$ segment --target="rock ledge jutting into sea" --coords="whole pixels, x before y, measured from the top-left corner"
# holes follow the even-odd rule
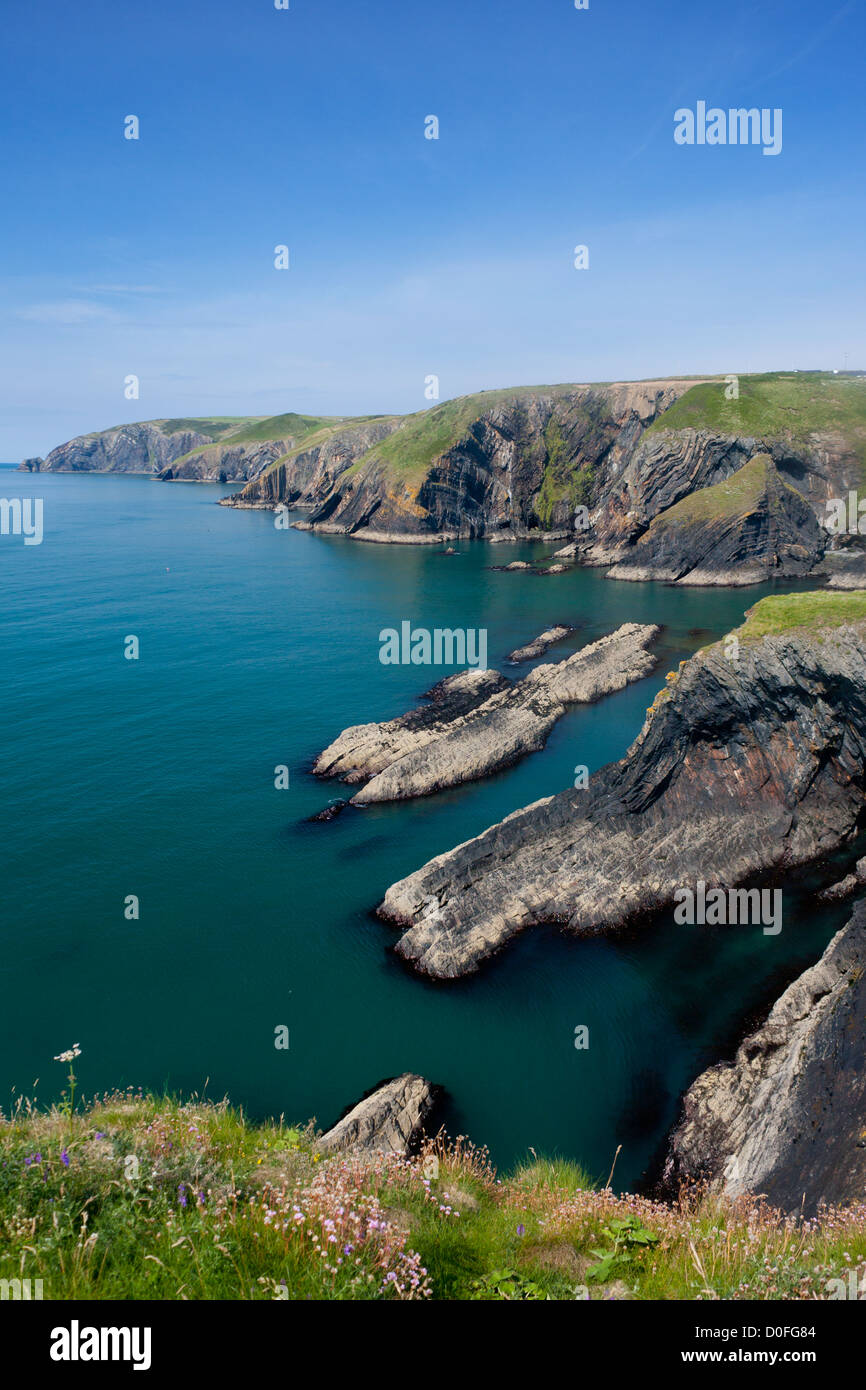
[[[432,704],[387,722],[349,727],[317,757],[313,770],[317,775],[367,783],[351,800],[353,805],[408,799],[472,781],[512,765],[528,753],[542,749],[552,728],[571,703],[590,703],[649,674],[657,660],[645,650],[661,630],[653,625],[627,624],[558,663],[543,664],[515,683],[493,671],[467,671],[444,679],[428,693]]]
[[[477,837],[437,857],[388,889],[378,915],[405,929],[396,949],[417,971],[445,979],[467,974],[521,930],[552,921],[581,936],[612,931],[647,913],[673,907],[675,890],[700,880],[733,888],[766,871],[784,871],[820,859],[851,842],[864,811],[866,762],[866,595],[805,594],[761,600],[741,630],[739,658],[728,660],[723,642],[693,656],[655,697],[642,730],[622,761],[601,768],[584,790],[569,789],[519,810]],[[773,631],[773,615],[790,612],[791,604],[815,621]],[[825,604],[835,605],[829,626],[819,625]]]

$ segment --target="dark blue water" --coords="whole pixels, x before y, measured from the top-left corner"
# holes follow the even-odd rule
[[[369,915],[391,882],[522,805],[571,784],[575,764],[595,768],[624,754],[667,670],[697,647],[727,632],[768,588],[720,592],[609,582],[591,569],[550,577],[488,568],[550,549],[463,543],[453,558],[427,547],[384,547],[275,529],[271,514],[217,508],[225,489],[128,478],[20,474],[2,470],[0,493],[44,498],[46,538],[40,547],[1,536],[2,640],[0,803],[3,809],[0,986],[0,1105],[22,1090],[48,1099],[63,1086],[53,1054],[80,1041],[80,1080],[87,1093],[127,1084],[229,1095],[249,1112],[332,1123],[345,1106],[381,1078],[412,1068],[449,1088],[453,1122],[507,1165],[533,1148],[577,1157],[605,1177],[619,1142],[618,1179],[636,1183],[676,1113],[677,1097],[699,1069],[733,1041],[744,1015],[820,950],[846,913],[787,912],[781,937],[661,926],[623,939],[580,942],[546,929],[525,936],[472,980],[436,987],[411,976],[389,952],[395,933]],[[405,619],[417,626],[488,628],[490,664],[556,620],[581,624],[566,652],[627,620],[664,622],[663,663],[654,676],[593,707],[573,710],[557,727],[544,751],[488,781],[417,802],[347,813],[330,824],[307,823],[342,787],[310,778],[310,761],[345,725],[398,715],[447,670],[380,665],[378,632]],[[127,634],[140,637],[140,660],[122,657]],[[124,920],[124,899],[140,897],[140,921]],[[290,1027],[290,1051],[274,1049],[274,1028]],[[589,1025],[590,1050],[574,1050],[574,1029]],[[290,790],[273,787],[278,763],[291,768]]]

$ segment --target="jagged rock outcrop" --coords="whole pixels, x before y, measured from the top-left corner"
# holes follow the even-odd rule
[[[419,971],[445,979],[468,973],[521,930],[554,921],[577,935],[611,931],[647,913],[672,908],[676,890],[700,881],[724,887],[743,885],[761,873],[812,862],[848,844],[864,814],[866,777],[866,619],[839,626],[795,627],[753,641],[744,627],[737,659],[727,659],[728,644],[719,644],[693,656],[657,695],[642,730],[622,761],[595,772],[586,789],[564,791],[516,812],[479,836],[434,859],[388,889],[378,914],[405,929],[396,950]],[[767,598],[752,612],[766,612]]]
[[[89,472],[157,474],[176,459],[193,449],[211,442],[211,436],[188,429],[180,429],[170,434],[162,428],[161,421],[130,424],[78,437],[52,450],[42,462],[40,472]],[[20,466],[26,468],[31,459]]]
[[[45,460],[37,456],[30,458],[24,459],[20,466],[20,471],[36,472],[40,472],[44,466]]]
[[[443,681],[431,691],[432,705],[386,723],[355,726],[345,731],[317,759],[313,769],[319,776],[338,776],[367,784],[350,799],[355,806],[415,797],[476,780],[511,765],[543,747],[551,730],[570,703],[589,703],[649,674],[656,662],[646,649],[661,630],[649,625],[628,624],[560,662],[538,666],[520,681],[512,682],[494,672],[464,672]]]
[[[853,870],[842,879],[819,892],[817,896],[819,901],[830,902],[840,900],[850,896],[860,888],[866,886],[866,856],[856,862]]]
[[[338,480],[353,464],[378,443],[392,433],[400,422],[400,417],[384,417],[322,431],[298,449],[283,448],[275,466],[259,470],[246,487],[222,504],[229,506],[256,508],[271,508],[281,505],[301,509],[320,507],[330,495]]]
[[[350,783],[364,782],[410,753],[439,737],[448,726],[482,704],[495,692],[511,687],[511,682],[494,669],[469,669],[442,679],[422,696],[431,703],[391,720],[348,727],[317,758],[312,769],[317,776],[339,778]]]
[[[52,452],[42,466],[49,469],[146,472],[163,478],[246,483],[226,506],[297,507],[310,513],[295,526],[371,541],[430,545],[462,537],[499,541],[546,538],[565,542],[543,574],[560,574],[563,561],[616,567],[615,578],[675,576],[678,583],[751,582],[768,574],[824,573],[822,555],[829,538],[810,519],[825,520],[828,503],[861,486],[863,433],[866,428],[866,382],[819,373],[770,373],[740,378],[740,394],[729,399],[721,377],[493,390],[444,402],[410,416],[347,419],[289,414],[261,420],[198,420],[150,421],[82,437]],[[677,509],[685,501],[730,480],[761,451],[776,470],[761,504],[722,525],[698,525]],[[851,581],[830,566],[831,584],[843,588]]]
[[[866,1199],[866,901],[860,899],[848,924],[835,935],[820,960],[791,984],[775,1003],[765,1023],[741,1044],[732,1063],[715,1065],[698,1077],[684,1097],[682,1118],[672,1137],[665,1169],[666,1182],[672,1187],[698,1180],[732,1198],[744,1193],[764,1194],[772,1205],[790,1213],[813,1214],[822,1202],[841,1205]]]
[[[517,538],[542,533],[570,535],[580,473],[582,491],[592,491],[592,470],[604,460],[612,467],[630,454],[643,430],[693,383],[670,381],[521,389],[510,392],[480,393],[401,420],[385,454],[373,449],[311,514],[307,525],[315,529],[350,534],[359,539],[428,541],[459,537]],[[436,423],[444,441],[438,451]]]
[[[511,663],[516,665],[537,659],[546,653],[549,648],[565,639],[574,629],[571,625],[558,624],[546,630],[531,642],[511,652],[506,659]]]
[[[417,1074],[407,1073],[381,1085],[355,1105],[334,1127],[321,1136],[317,1144],[322,1152],[331,1153],[352,1150],[369,1153],[379,1151],[405,1156],[416,1151],[424,1137],[439,1098],[440,1089]]]
[[[659,580],[689,585],[745,585],[764,582],[769,578],[790,578],[810,573],[823,553],[826,538],[813,511],[797,491],[783,481],[769,455],[760,453],[725,480],[692,493],[657,515],[633,546],[607,574],[608,579]]]
[[[263,441],[213,443],[186,453],[174,462],[160,469],[156,475],[160,481],[185,481],[235,483],[254,479],[289,450],[294,442],[290,435],[288,438]]]

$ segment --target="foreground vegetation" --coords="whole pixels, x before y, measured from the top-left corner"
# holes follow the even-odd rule
[[[695,1191],[671,1205],[597,1189],[574,1163],[534,1160],[500,1179],[484,1152],[461,1139],[432,1141],[417,1158],[321,1156],[312,1131],[276,1122],[252,1124],[225,1102],[155,1098],[129,1090],[76,1107],[72,1093],[61,1106],[45,1110],[24,1102],[0,1120],[0,1280],[41,1280],[44,1299],[465,1299],[478,1300],[605,1299],[824,1299],[829,1278],[866,1275],[866,1207],[822,1212],[817,1220],[796,1225],[751,1199],[729,1205]]]

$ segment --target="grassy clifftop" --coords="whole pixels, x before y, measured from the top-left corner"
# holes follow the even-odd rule
[[[721,383],[704,383],[693,386],[651,425],[648,433],[689,428],[730,435],[768,438],[785,437],[802,444],[816,434],[828,432],[841,434],[866,467],[866,379],[841,377],[830,373],[778,373],[739,376],[739,398],[727,400]]]
[[[695,1194],[670,1205],[595,1187],[574,1163],[535,1161],[498,1178],[485,1153],[463,1140],[430,1142],[418,1158],[319,1155],[313,1130],[275,1122],[254,1125],[227,1104],[149,1097],[128,1090],[82,1106],[40,1110],[22,1103],[0,1121],[0,1280],[41,1280],[44,1299],[450,1299],[491,1300],[588,1299],[825,1298],[827,1280],[866,1271],[866,1207],[830,1212],[798,1229],[752,1199],[729,1204]]]
[[[817,629],[837,626],[866,619],[866,591],[839,592],[822,590],[807,592],[766,596],[746,612],[746,622],[737,631],[741,639],[756,640],[799,628]]]

